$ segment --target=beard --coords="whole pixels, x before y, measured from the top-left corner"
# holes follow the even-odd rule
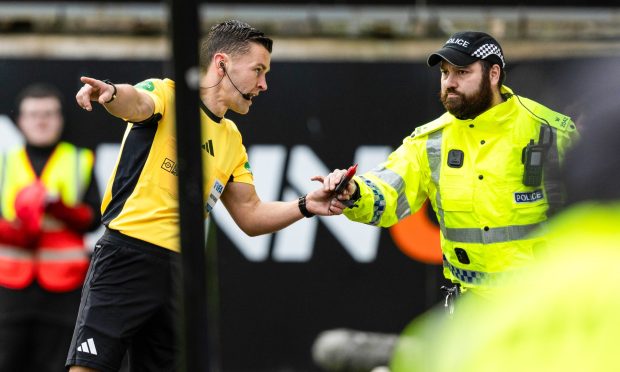
[[[473,119],[488,109],[491,105],[493,97],[493,94],[489,77],[482,78],[477,91],[469,95],[466,95],[458,92],[453,88],[449,88],[444,92],[440,92],[440,100],[447,111],[459,119],[463,120],[468,119]],[[447,98],[448,93],[452,93],[459,96],[455,98]]]

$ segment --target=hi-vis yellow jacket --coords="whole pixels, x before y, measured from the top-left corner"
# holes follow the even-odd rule
[[[84,245],[83,232],[74,231],[63,222],[46,213],[43,220],[41,232],[34,241],[34,246],[16,246],[0,243],[0,287],[15,289],[24,289],[36,279],[41,287],[50,292],[66,292],[79,288],[83,283],[89,263],[88,253]],[[0,158],[0,216],[5,220],[12,222],[16,220],[15,200],[20,190],[37,181],[42,182],[48,195],[61,200],[64,205],[71,207],[78,205],[91,180],[94,158],[92,151],[64,142],[60,142],[48,160],[40,177],[35,174],[24,146],[16,147]]]
[[[433,206],[440,224],[444,271],[445,277],[481,294],[493,289],[493,279],[516,271],[534,257],[534,251],[544,245],[544,237],[533,237],[529,234],[546,221],[548,213],[561,205],[563,194],[556,175],[565,151],[577,135],[575,126],[569,118],[526,98],[513,95],[511,90],[504,86],[501,91],[509,99],[483,113],[474,119],[460,120],[448,113],[431,122],[417,128],[385,162],[373,170],[355,179],[360,188],[361,197],[352,208],[347,208],[344,213],[351,220],[379,226],[388,227],[418,210],[428,198]],[[553,136],[545,160],[541,186],[532,187],[523,185],[524,166],[522,162],[522,150],[532,140],[538,142],[541,126],[549,124]]]

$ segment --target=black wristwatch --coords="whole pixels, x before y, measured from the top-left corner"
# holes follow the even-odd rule
[[[101,80],[105,83],[112,86],[113,88],[113,92],[112,97],[107,101],[103,103],[110,103],[115,100],[117,93],[117,89],[114,83],[113,83],[108,79],[104,79],[106,80]]]
[[[298,201],[298,205],[299,209],[303,216],[307,217],[305,218],[310,218],[316,215],[308,211],[308,210],[306,207],[306,195],[303,196],[299,197]]]

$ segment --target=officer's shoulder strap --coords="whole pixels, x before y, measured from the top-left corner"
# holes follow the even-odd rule
[[[525,108],[525,112],[534,119],[542,123],[546,123],[557,129],[569,132],[575,131],[576,127],[570,117],[554,111],[543,105],[530,99],[521,96],[515,95],[514,96],[517,100],[518,104]]]
[[[428,123],[422,125],[416,128],[411,135],[412,139],[430,134],[445,127],[446,126],[451,123],[451,115],[445,112],[445,114],[434,120]]]

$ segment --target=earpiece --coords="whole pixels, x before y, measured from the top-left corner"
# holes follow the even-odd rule
[[[223,70],[224,74],[220,80],[225,76],[227,76],[229,80],[233,86],[243,98],[250,101],[253,95],[250,93],[244,93],[236,86],[227,72],[225,67],[225,63],[221,60],[219,63],[220,68]]]

